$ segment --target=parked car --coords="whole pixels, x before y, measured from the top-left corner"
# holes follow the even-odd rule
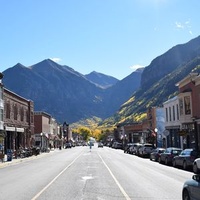
[[[150,155],[154,149],[154,148],[153,144],[145,143],[146,144],[142,144],[139,148],[138,151],[138,155],[142,157],[146,157],[150,156]]]
[[[122,149],[122,143],[118,142],[114,142],[112,146],[112,148],[117,149]]]
[[[192,178],[192,180],[188,180],[184,183],[182,191],[182,200],[199,200],[200,198],[200,175],[193,175]]]
[[[72,146],[73,145],[69,142],[67,142],[65,146],[66,150],[67,148],[71,148]]]
[[[133,143],[127,143],[124,149],[124,153],[130,153],[130,147],[133,146]]]
[[[193,165],[193,172],[196,174],[200,174],[200,158],[198,158],[194,160]]]
[[[181,167],[185,170],[189,168],[192,168],[194,160],[198,157],[198,152],[196,150],[190,149],[186,149],[184,150],[178,155],[174,157],[172,163],[174,167],[178,167],[177,166]]]
[[[165,148],[157,148],[153,150],[151,154],[150,152],[150,160],[158,161],[161,153],[163,153],[165,150]]]
[[[99,147],[103,148],[103,143],[101,142],[98,143],[98,148],[101,148]]]
[[[142,144],[140,143],[133,143],[133,145],[131,146],[129,150],[131,155],[132,154],[138,155],[138,150],[141,145],[142,147]]]
[[[180,154],[182,150],[181,148],[171,147],[167,147],[169,148],[166,148],[164,152],[160,154],[159,161],[158,159],[159,163],[165,163],[167,165],[172,164],[172,163],[174,156],[176,156]]]

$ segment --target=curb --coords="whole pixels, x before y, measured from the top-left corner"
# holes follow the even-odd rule
[[[14,159],[11,160],[13,161],[8,161],[0,163],[0,169],[2,168],[6,168],[4,167],[15,165],[23,162],[27,162],[27,161],[36,159],[41,158],[45,156],[50,155],[50,154],[55,152],[56,151],[51,151],[48,153],[43,153],[36,156],[34,155],[29,157]]]

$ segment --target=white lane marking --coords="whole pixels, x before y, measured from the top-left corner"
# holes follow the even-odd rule
[[[112,172],[103,159],[99,154],[98,152],[98,155],[101,159],[103,163],[106,167],[114,180],[117,185],[122,193],[126,199],[127,200],[131,200],[131,199],[120,184]]]
[[[83,180],[87,180],[94,179],[94,177],[90,176],[86,176],[82,177]]]
[[[59,177],[60,176],[75,162],[83,153],[82,153],[77,157],[65,168],[55,177],[52,181],[48,184],[38,193],[30,200],[36,200],[49,186],[50,188],[50,185],[54,183]]]

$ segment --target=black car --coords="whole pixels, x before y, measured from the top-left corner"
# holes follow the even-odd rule
[[[66,150],[67,148],[71,148],[72,146],[73,145],[69,142],[67,142],[65,146]]]
[[[163,153],[165,150],[165,148],[158,148],[154,149],[152,153],[150,155],[150,160],[158,161],[161,153]]]
[[[193,163],[194,161],[198,156],[198,152],[196,150],[190,149],[186,149],[182,151],[179,155],[174,157],[172,163],[174,167],[178,167],[177,166],[181,167],[185,170],[189,168],[192,168],[193,167]]]
[[[164,152],[160,154],[159,161],[158,159],[159,163],[165,163],[167,165],[172,164],[173,158],[178,155],[182,152],[182,149],[181,148],[173,147],[170,147],[166,148]]]

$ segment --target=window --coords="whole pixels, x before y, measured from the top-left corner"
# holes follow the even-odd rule
[[[186,115],[190,115],[191,114],[190,101],[190,97],[189,96],[185,96],[184,98],[185,112]]]
[[[3,109],[0,109],[0,121],[4,121],[3,118]]]
[[[171,115],[171,107],[169,107],[169,120],[171,121],[172,120]]]
[[[168,122],[168,109],[166,107],[165,109],[166,113],[165,111],[166,117],[166,122]]]
[[[14,107],[14,120],[17,120],[18,111],[17,104],[15,104]]]
[[[173,121],[175,121],[175,106],[173,106]]]
[[[27,109],[26,114],[26,122],[29,122],[29,113]]]
[[[3,90],[1,86],[0,89],[0,99],[3,99]]]
[[[10,103],[8,101],[6,104],[6,109],[5,107],[6,111],[6,118],[9,119],[10,119]]]
[[[21,119],[22,122],[24,119],[24,109],[25,108],[21,107],[20,115]]]
[[[183,99],[181,97],[179,100],[180,114],[181,115],[183,115]]]
[[[177,103],[176,108],[177,113],[176,111],[177,116],[177,120],[179,120],[179,108]]]

